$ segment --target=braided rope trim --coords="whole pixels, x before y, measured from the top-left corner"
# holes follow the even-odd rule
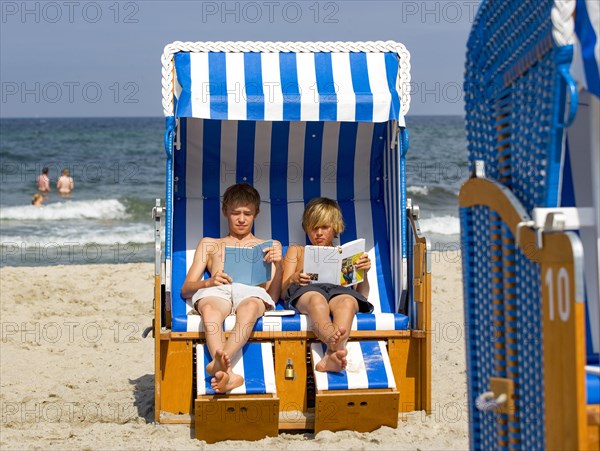
[[[232,41],[224,42],[220,41],[214,42],[186,42],[176,41],[165,46],[161,59],[162,65],[162,104],[165,117],[174,115],[173,95],[174,91],[174,71],[173,54],[180,52],[202,53],[207,52],[227,52],[231,53],[250,52],[270,53],[283,52],[305,53],[326,52],[336,52],[347,53],[351,52],[382,53],[392,52],[397,53],[399,60],[399,78],[396,86],[401,98],[401,115],[407,115],[410,105],[410,53],[403,44],[391,41],[343,42],[280,42]]]
[[[551,17],[553,26],[552,34],[554,42],[559,46],[564,46],[572,44],[575,42],[574,33],[574,15],[576,4],[576,0],[555,0],[551,13]]]

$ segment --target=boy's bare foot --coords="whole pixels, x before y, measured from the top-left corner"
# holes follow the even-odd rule
[[[215,375],[211,380],[211,387],[215,392],[220,393],[225,393],[238,387],[242,385],[245,379],[241,376],[231,372],[218,371]]]
[[[229,374],[224,371],[218,370],[215,375],[211,380],[211,387],[215,392],[220,393],[224,393],[225,387],[229,381]]]
[[[347,367],[347,362],[347,349],[331,352],[327,352],[321,361],[318,362],[315,367],[317,371],[326,372],[340,372]]]
[[[213,359],[206,367],[206,372],[210,375],[216,375],[217,372],[222,371],[228,371],[231,367],[231,360],[228,355],[222,350],[217,350]]]
[[[328,348],[334,350],[332,349],[336,349],[336,345],[337,345],[342,335],[345,334],[346,330],[344,327],[340,327],[329,337],[328,344]]]

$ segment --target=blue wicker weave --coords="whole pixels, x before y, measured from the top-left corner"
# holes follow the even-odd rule
[[[557,206],[560,165],[560,142],[563,130],[555,125],[562,121],[563,110],[555,107],[564,99],[564,83],[558,71],[557,60],[561,59],[565,49],[552,48],[550,13],[553,2],[549,0],[534,2],[491,0],[482,4],[469,39],[465,79],[466,125],[470,161],[481,160],[485,162],[487,175],[510,188],[528,211],[535,207]]]
[[[570,49],[554,47],[551,37],[551,11],[554,1],[489,0],[482,2],[469,39],[465,77],[466,127],[469,161],[482,160],[485,164],[486,176],[506,186],[530,213],[533,208],[558,206],[562,131],[565,97],[565,84],[559,72],[559,65],[570,63]],[[486,207],[460,208],[466,321],[468,321],[467,350],[470,410],[471,449],[545,449],[540,269],[538,265],[528,260],[517,246],[510,230],[497,214]],[[474,406],[476,397],[489,390],[489,377],[505,377],[515,381],[515,415],[479,412]],[[490,330],[495,332],[490,340]]]

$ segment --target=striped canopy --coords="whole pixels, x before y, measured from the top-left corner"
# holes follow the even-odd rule
[[[397,121],[404,126],[400,102],[399,59],[396,53],[341,52],[337,53],[319,52],[311,53],[278,52],[270,53],[248,52],[229,53],[225,52],[203,52],[197,53],[181,52],[174,55],[177,79],[175,116],[225,120],[294,121],[376,122]]]

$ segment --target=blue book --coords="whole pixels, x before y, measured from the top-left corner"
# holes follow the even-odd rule
[[[232,279],[234,283],[240,283],[255,286],[271,280],[272,264],[264,261],[264,249],[273,246],[273,241],[270,240],[265,242],[251,247],[229,246],[225,246],[225,255],[224,270]]]

